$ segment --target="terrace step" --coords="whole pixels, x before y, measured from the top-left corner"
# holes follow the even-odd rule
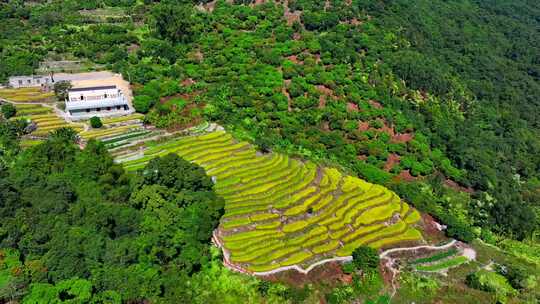
[[[326,258],[349,255],[358,245],[368,245],[376,248],[392,245],[399,242],[422,239],[418,231],[411,227],[419,218],[418,213],[403,202],[391,191],[381,186],[371,184],[355,177],[343,175],[336,169],[319,167],[310,162],[304,163],[281,154],[260,155],[249,145],[237,142],[225,132],[212,132],[206,134],[176,138],[164,143],[147,143],[146,151],[129,151],[120,157],[129,171],[143,166],[152,158],[170,153],[175,153],[201,166],[214,177],[216,192],[225,199],[225,212],[216,235],[230,259],[226,262],[248,271],[271,270],[290,265],[309,265]],[[214,128],[209,125],[207,131]]]

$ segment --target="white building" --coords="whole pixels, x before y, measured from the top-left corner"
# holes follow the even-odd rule
[[[93,116],[97,116],[101,117],[106,116],[128,114],[134,111],[130,109],[128,101],[121,90],[115,85],[109,85],[107,86],[85,87],[72,88],[68,92],[68,98],[66,101],[66,112],[70,115],[72,119],[79,119],[88,118]]]
[[[37,87],[47,86],[52,85],[53,81],[50,75],[32,75],[30,76],[17,76],[9,77],[8,82],[10,87],[14,88]]]

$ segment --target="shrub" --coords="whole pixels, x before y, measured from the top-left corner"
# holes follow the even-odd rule
[[[489,292],[492,292],[496,294],[499,301],[503,303],[507,295],[511,295],[515,293],[515,291],[504,276],[500,275],[500,274],[483,269],[478,271],[467,276],[466,281],[467,285],[473,288]]]
[[[175,110],[179,111],[183,110],[186,106],[188,102],[185,99],[181,98],[173,98],[167,102],[167,106],[168,106]]]
[[[1,111],[4,117],[4,118],[8,119],[16,115],[17,110],[16,109],[12,104],[6,104],[1,107]]]
[[[148,112],[153,105],[154,103],[152,97],[145,95],[140,95],[133,98],[133,105],[136,111],[144,114]]]
[[[504,276],[512,286],[516,289],[534,289],[537,285],[537,275],[533,275],[534,271],[522,265],[515,263],[511,263],[504,265],[497,265],[496,269],[498,273]]]
[[[353,263],[357,269],[361,270],[364,272],[370,272],[374,271],[378,268],[379,262],[379,256],[377,250],[368,246],[360,246],[354,250],[352,254],[353,258]]]
[[[103,124],[100,118],[96,116],[95,116],[90,119],[90,124],[92,128],[100,128],[104,125]]]
[[[68,81],[60,81],[54,84],[54,91],[56,96],[58,100],[62,101],[67,99],[68,97],[68,90],[72,88],[72,86],[70,82]]]
[[[391,180],[391,174],[370,164],[363,163],[359,161],[355,165],[355,171],[362,177],[371,182],[380,184],[384,184]]]

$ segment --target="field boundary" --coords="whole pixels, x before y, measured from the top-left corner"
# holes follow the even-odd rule
[[[230,254],[223,245],[218,235],[219,233],[217,228],[213,233],[212,241],[216,247],[222,249],[224,258],[223,264],[229,269],[234,271],[257,276],[266,276],[290,270],[295,270],[303,274],[307,274],[316,267],[331,262],[341,262],[339,263],[350,262],[353,260],[353,256],[336,257],[322,260],[311,265],[305,269],[297,265],[285,266],[273,270],[262,272],[254,272],[246,270],[234,264],[230,260]],[[453,246],[457,243],[457,240],[453,239],[448,243],[440,246],[432,245],[422,245],[411,247],[403,247],[388,249],[379,254],[380,260],[386,259],[388,254],[401,251],[411,251],[421,249],[441,250],[449,248]]]

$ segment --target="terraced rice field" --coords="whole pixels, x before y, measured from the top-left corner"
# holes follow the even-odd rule
[[[40,88],[21,88],[17,89],[0,89],[0,98],[4,98],[10,101],[17,102],[50,102],[54,101],[54,92],[42,92]]]
[[[86,131],[80,133],[80,134],[84,139],[88,140],[93,138],[98,139],[111,137],[123,134],[130,131],[139,129],[139,126],[127,125],[128,126],[124,126],[112,127],[108,128],[106,127],[97,129],[93,129]]]
[[[123,116],[107,118],[102,118],[103,127],[96,129],[90,129],[80,133],[81,137],[86,140],[93,139],[99,139],[105,142],[111,148],[117,147],[130,142],[130,141],[150,136],[154,133],[146,130],[142,127],[142,119],[144,115],[137,113]]]
[[[17,111],[16,118],[28,119],[36,123],[38,129],[31,133],[37,136],[45,136],[50,132],[59,128],[64,127],[70,127],[74,129],[78,132],[82,131],[85,127],[81,124],[67,122],[62,118],[58,116],[53,112],[52,108],[46,107],[39,104],[16,104]]]
[[[102,121],[102,122],[104,125],[108,125],[118,123],[120,123],[128,121],[137,120],[137,121],[142,119],[143,117],[144,119],[144,115],[139,113],[136,113],[132,114],[123,116],[107,118],[103,118]]]
[[[17,110],[16,118],[28,119],[37,124],[37,129],[31,134],[37,136],[45,136],[50,132],[61,127],[71,127],[80,134],[83,139],[88,140],[92,138],[110,142],[107,147],[114,148],[127,144],[131,141],[153,136],[156,132],[147,131],[142,126],[141,119],[145,116],[141,114],[133,114],[124,116],[107,118],[102,119],[103,127],[98,129],[89,129],[85,131],[85,124],[89,125],[89,123],[71,123],[66,121],[61,117],[54,113],[53,108],[44,104],[27,102],[29,103],[14,103]],[[22,89],[7,89],[0,91],[5,93],[15,91],[19,94]],[[37,90],[32,88],[26,91],[32,92]]]
[[[336,169],[319,167],[312,163],[299,161],[280,154],[258,155],[252,146],[244,142],[237,142],[226,132],[213,132],[204,135],[179,138],[168,142],[149,146],[142,157],[124,162],[125,168],[132,170],[143,168],[150,159],[170,153],[175,153],[202,166],[216,181],[216,190],[226,201],[225,213],[221,220],[218,236],[231,263],[249,272],[264,272],[286,266],[297,265],[304,268],[327,258],[349,256],[356,247],[366,244],[375,248],[391,247],[401,242],[421,240],[421,233],[412,226],[420,219],[419,213],[400,200],[396,194],[381,186],[372,184],[351,176],[344,176]]]

